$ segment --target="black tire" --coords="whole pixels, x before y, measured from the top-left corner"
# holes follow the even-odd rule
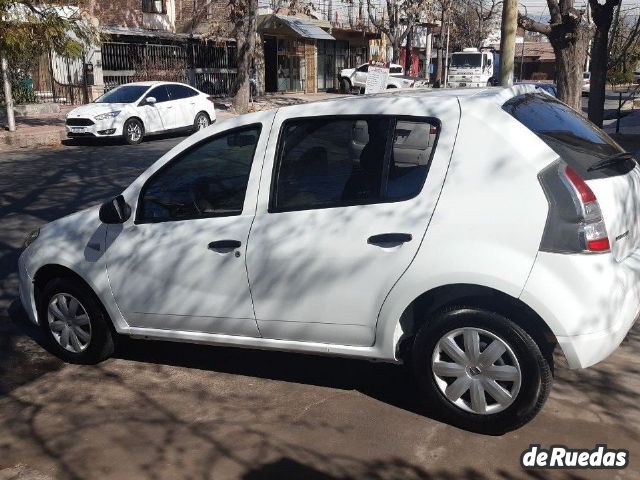
[[[131,118],[126,121],[123,127],[123,137],[126,143],[130,145],[136,145],[141,143],[144,137],[144,126],[141,121],[135,118]]]
[[[114,351],[115,347],[114,340],[115,332],[113,332],[111,323],[105,311],[92,291],[81,282],[73,278],[62,277],[51,280],[44,288],[38,307],[38,317],[40,321],[40,327],[43,331],[49,351],[66,362],[80,364],[96,364],[110,357]],[[56,340],[49,321],[50,315],[48,311],[50,301],[59,294],[70,295],[79,302],[79,308],[84,309],[88,318],[90,327],[90,337],[85,349],[77,353],[66,349]]]
[[[341,93],[349,93],[351,90],[352,86],[350,81],[346,78],[341,78],[340,81],[340,89]]]
[[[206,112],[199,112],[196,116],[194,120],[194,131],[198,131],[207,127],[211,124],[211,122],[209,116]]]
[[[387,85],[386,89],[395,89],[398,87],[395,85],[394,85],[391,84]]]
[[[435,407],[445,421],[460,428],[480,433],[497,435],[516,429],[533,419],[543,406],[549,394],[552,384],[552,368],[534,340],[520,327],[503,315],[476,308],[456,307],[441,312],[422,326],[416,336],[412,350],[413,368],[425,403],[430,407]],[[495,413],[480,414],[465,410],[448,399],[437,384],[432,368],[432,358],[437,344],[442,337],[452,331],[464,327],[474,327],[491,333],[508,345],[518,362],[521,373],[521,380],[519,390],[511,404],[503,410]],[[474,372],[468,370],[465,374],[473,378]]]

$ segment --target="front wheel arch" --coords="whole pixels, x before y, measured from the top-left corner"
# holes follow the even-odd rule
[[[34,275],[34,297],[36,308],[36,319],[38,324],[40,324],[40,319],[38,313],[40,304],[42,301],[42,293],[48,283],[57,278],[70,278],[82,284],[87,290],[91,292],[94,298],[101,307],[105,316],[108,320],[114,334],[117,334],[112,320],[99,296],[95,292],[94,288],[79,274],[73,270],[65,266],[57,264],[48,264],[39,268]]]

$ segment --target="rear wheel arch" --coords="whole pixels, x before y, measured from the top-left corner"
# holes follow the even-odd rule
[[[536,343],[552,366],[553,351],[557,342],[555,335],[544,320],[530,307],[520,300],[496,289],[484,286],[471,284],[451,284],[437,287],[421,294],[406,307],[400,318],[400,324],[403,334],[396,346],[396,354],[398,358],[404,358],[411,349],[415,335],[423,324],[427,322],[439,312],[445,309],[460,306],[479,308],[506,316],[527,332]]]

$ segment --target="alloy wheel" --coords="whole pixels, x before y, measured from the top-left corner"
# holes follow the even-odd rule
[[[197,121],[197,129],[200,130],[201,130],[208,127],[209,125],[208,119],[203,115],[199,115]]]
[[[48,323],[53,337],[60,346],[70,352],[75,353],[81,353],[88,347],[91,340],[92,330],[90,319],[84,306],[73,296],[67,293],[57,293],[51,298],[47,309]]]
[[[472,327],[465,327],[450,331],[441,337],[436,344],[431,361],[432,370],[436,385],[447,400],[458,407],[468,412],[481,415],[494,414],[506,409],[515,401],[522,382],[522,374],[517,358],[508,344],[498,336],[486,330]]]
[[[129,138],[132,142],[138,142],[141,138],[142,134],[142,130],[140,126],[137,122],[131,122],[127,127],[127,134]]]

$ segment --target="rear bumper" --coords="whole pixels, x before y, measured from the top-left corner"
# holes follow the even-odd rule
[[[604,360],[617,348],[634,324],[640,311],[640,249],[621,262],[616,262],[611,253],[590,255],[579,254],[569,255],[540,252],[520,298],[540,315],[554,333],[571,368],[585,368]]]

